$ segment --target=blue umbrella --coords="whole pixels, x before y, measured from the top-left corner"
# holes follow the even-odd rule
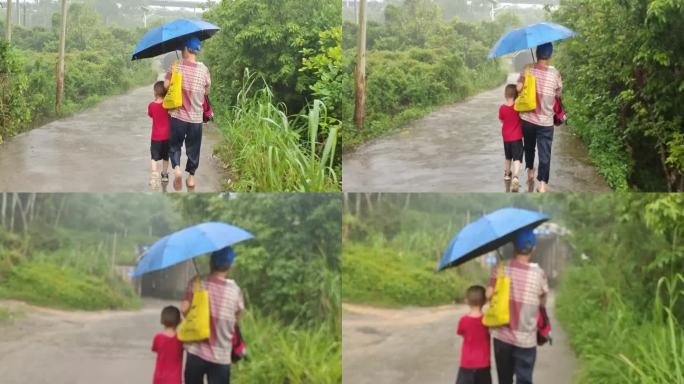
[[[183,43],[190,37],[197,37],[201,40],[205,40],[211,37],[221,29],[219,27],[205,21],[185,19],[178,19],[151,30],[145,34],[135,48],[132,55],[133,60],[155,57],[159,55],[180,49]]]
[[[533,211],[515,208],[504,208],[483,216],[474,222],[467,225],[451,240],[439,263],[438,270],[442,270],[449,267],[454,267],[483,254],[495,250],[513,240],[516,231],[528,227],[535,227],[551,218],[543,214]]]
[[[139,262],[131,276],[138,277],[146,273],[166,268],[206,253],[215,251],[223,248],[254,237],[251,233],[238,227],[218,222],[208,222],[186,228],[166,236],[154,243]]]
[[[558,24],[546,22],[534,24],[522,28],[516,29],[505,34],[490,51],[488,58],[494,58],[502,56],[506,54],[536,47],[543,44],[566,39],[575,36],[575,32],[568,28]]]

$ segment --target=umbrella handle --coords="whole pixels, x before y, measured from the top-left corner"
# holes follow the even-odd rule
[[[193,263],[194,267],[195,267],[196,273],[199,278],[200,274],[196,261],[196,259],[195,258],[192,259]]]
[[[531,56],[533,60],[533,64],[534,63],[536,62],[536,58],[535,60],[534,54],[532,48],[530,48]]]

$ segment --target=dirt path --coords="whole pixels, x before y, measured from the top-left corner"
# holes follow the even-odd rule
[[[344,304],[343,309],[343,383],[366,384],[399,383],[454,384],[458,369],[461,338],[456,337],[455,330],[459,318],[467,312],[465,305],[456,305],[428,308],[407,308],[395,310],[382,309]],[[553,330],[554,344],[538,348],[534,377],[536,383],[570,384],[577,365],[574,355],[568,344],[566,337],[552,313],[550,313]],[[492,374],[495,384],[497,383],[493,354],[492,357]]]
[[[503,178],[503,146],[501,140],[501,128],[498,118],[498,109],[503,100],[503,87],[482,93],[463,102],[443,108],[411,124],[400,132],[367,144],[350,153],[343,156],[343,170],[344,190],[351,192],[501,192],[507,190]],[[552,153],[550,191],[610,191],[609,187],[591,164],[585,147],[565,126],[555,129]]]
[[[152,190],[148,184],[150,176],[149,153],[151,121],[147,114],[147,107],[152,98],[152,85],[136,89],[127,94],[111,98],[86,111],[70,117],[55,121],[12,138],[0,146],[0,191],[61,192],[135,192]],[[213,192],[221,190],[221,172],[212,156],[214,145],[220,141],[220,134],[215,128],[205,125],[200,164],[197,175],[197,192]],[[168,186],[167,191],[173,191],[173,186]],[[181,167],[185,167],[184,159]]]
[[[13,323],[0,325],[0,375],[3,384],[92,384],[151,383],[155,362],[155,355],[150,351],[153,335],[160,330],[159,315],[164,305],[177,304],[156,300],[146,300],[144,308],[138,311],[71,312],[37,308],[14,302],[2,302],[2,306],[7,306],[23,314]]]

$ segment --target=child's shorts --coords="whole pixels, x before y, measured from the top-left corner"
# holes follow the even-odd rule
[[[504,142],[505,159],[508,160],[518,161],[522,161],[523,155],[523,140],[517,140],[519,141]]]
[[[154,161],[164,160],[167,161],[169,160],[169,140],[157,141],[151,139],[150,153],[151,151],[151,159]]]
[[[491,384],[492,380],[490,370],[490,366],[486,368],[469,369],[467,368],[459,368],[456,384]]]

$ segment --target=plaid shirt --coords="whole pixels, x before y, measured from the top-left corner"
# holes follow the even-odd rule
[[[546,274],[538,264],[532,263],[526,264],[514,260],[506,261],[503,274],[511,278],[510,291],[510,321],[508,325],[500,327],[492,328],[492,336],[504,342],[523,348],[530,348],[537,346],[537,319],[540,303],[540,296],[549,292]],[[489,287],[495,287],[498,273],[498,264],[492,270],[489,281]]]
[[[244,300],[241,290],[234,280],[208,277],[200,282],[201,288],[209,291],[209,297],[211,321],[210,327],[211,331],[209,340],[198,342],[185,343],[185,350],[207,361],[219,364],[231,364],[231,356],[233,331],[237,321],[238,314],[244,310]],[[192,303],[195,279],[189,282],[184,299]]]
[[[530,74],[536,78],[536,91],[537,107],[534,112],[524,112],[520,113],[520,118],[530,123],[545,127],[553,127],[553,122],[555,98],[561,96],[562,82],[560,72],[552,66],[544,67],[538,64],[534,64],[530,69]],[[525,71],[520,74],[519,82],[524,83]]]
[[[183,102],[181,107],[170,111],[170,116],[179,120],[190,123],[203,123],[203,108],[204,96],[208,93],[211,83],[210,74],[208,69],[203,63],[199,62],[194,63],[189,61],[182,60],[178,66],[178,70],[183,74],[182,88]],[[172,77],[173,64],[167,71],[165,79],[170,81]]]

